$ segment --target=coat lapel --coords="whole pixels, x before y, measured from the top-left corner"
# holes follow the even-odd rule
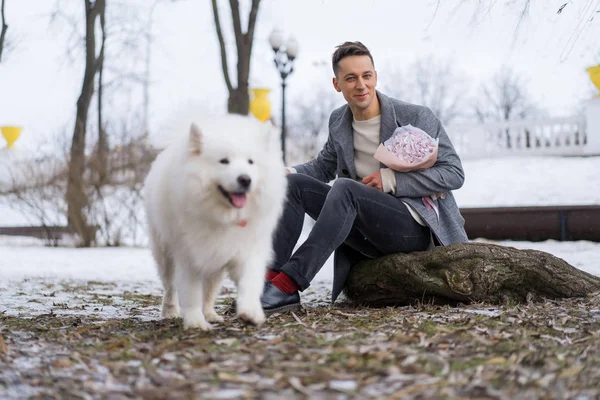
[[[354,160],[353,130],[352,125],[353,118],[352,113],[349,107],[345,106],[344,114],[342,116],[332,128],[332,133],[340,145],[342,152],[342,157],[348,171],[348,176],[353,179],[356,179],[356,172]]]
[[[380,142],[381,143],[390,138],[394,131],[398,126],[395,111],[392,103],[388,97],[379,92],[377,92],[380,104],[381,112]]]

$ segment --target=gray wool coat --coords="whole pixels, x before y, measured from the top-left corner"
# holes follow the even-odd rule
[[[426,170],[406,172],[395,172],[396,182],[396,191],[395,195],[398,199],[398,207],[405,207],[404,202],[410,205],[429,227],[440,246],[469,241],[464,229],[464,221],[451,191],[458,189],[463,185],[465,177],[460,159],[441,123],[429,108],[400,101],[389,97],[377,91],[381,112],[380,144],[389,138],[397,127],[410,124],[421,129],[434,138],[439,138],[438,158],[434,166]],[[329,121],[329,136],[323,148],[316,158],[306,163],[294,166],[297,172],[305,174],[324,182],[329,182],[338,177],[357,179],[354,161],[352,113],[347,104],[332,112]],[[332,294],[333,303],[343,289],[345,281],[353,265],[365,257],[343,243],[335,252],[334,261],[334,278]],[[431,207],[427,208],[423,201],[423,197],[442,192],[446,193],[445,198],[433,200],[439,211],[439,218]]]

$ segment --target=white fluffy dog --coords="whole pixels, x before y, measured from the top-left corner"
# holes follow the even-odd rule
[[[252,117],[228,115],[220,118],[212,118],[199,125],[190,121],[186,134],[175,139],[155,160],[145,181],[145,205],[149,228],[150,243],[164,289],[162,308],[162,318],[178,317],[180,310],[185,328],[198,327],[206,331],[212,328],[211,322],[222,322],[223,318],[214,311],[215,301],[226,271],[237,286],[237,317],[257,325],[264,323],[265,316],[260,303],[266,269],[272,259],[272,237],[283,208],[287,187],[283,162],[277,133],[270,123],[262,123]]]

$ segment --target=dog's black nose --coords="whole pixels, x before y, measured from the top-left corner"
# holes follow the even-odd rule
[[[251,183],[251,178],[247,175],[243,174],[245,175],[242,175],[238,176],[237,180],[240,186],[245,189],[248,189]]]

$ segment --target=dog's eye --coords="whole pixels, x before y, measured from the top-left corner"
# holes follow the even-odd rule
[[[254,163],[252,159],[249,159],[248,162],[249,164],[253,164]]]
[[[222,164],[229,164],[229,160],[226,158],[224,158],[219,161]]]

